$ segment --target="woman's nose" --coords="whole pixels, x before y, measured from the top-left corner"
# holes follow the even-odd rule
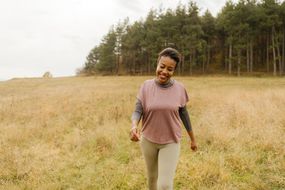
[[[167,73],[167,69],[163,69],[162,71],[163,73]]]

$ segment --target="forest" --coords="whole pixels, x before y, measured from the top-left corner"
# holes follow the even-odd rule
[[[109,31],[102,39],[100,44],[91,49],[82,68],[77,70],[77,74],[93,75],[97,74],[120,75],[146,75],[151,74],[155,71],[158,54],[161,50],[167,47],[172,47],[177,49],[181,54],[181,62],[177,68],[176,74],[180,76],[198,74],[225,74],[238,76],[243,75],[247,75],[266,74],[276,76],[280,76],[284,75],[285,43],[285,2],[276,0],[240,0],[236,3],[228,0],[216,16],[214,16],[207,10],[202,14],[196,2],[190,0],[186,5],[179,3],[175,9],[151,9],[145,18],[130,24],[129,18],[127,18],[110,27]]]

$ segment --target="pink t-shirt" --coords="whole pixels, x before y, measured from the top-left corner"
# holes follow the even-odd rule
[[[152,142],[160,144],[164,144],[176,142],[179,142],[181,138],[181,121],[178,113],[179,107],[184,107],[188,101],[188,96],[186,91],[184,87],[180,82],[174,81],[173,85],[169,87],[165,88],[162,87],[157,84],[154,79],[150,80],[146,80],[142,85],[139,91],[137,98],[141,101],[143,109],[142,126],[142,133],[145,138]]]

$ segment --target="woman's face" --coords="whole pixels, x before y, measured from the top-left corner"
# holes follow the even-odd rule
[[[156,70],[156,74],[157,80],[158,80],[160,84],[164,84],[168,82],[174,73],[175,68],[176,64],[176,62],[174,60],[167,56],[163,56],[159,59],[158,64]]]

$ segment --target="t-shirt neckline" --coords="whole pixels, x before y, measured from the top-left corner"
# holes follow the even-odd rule
[[[153,79],[153,80],[156,86],[157,86],[162,89],[168,89],[174,86],[175,80],[173,79],[169,79],[172,81],[169,81],[173,83],[172,84],[168,86],[166,86],[167,85],[170,83],[165,84],[165,85],[165,87],[162,83],[161,85],[157,80],[156,82],[156,78]]]

